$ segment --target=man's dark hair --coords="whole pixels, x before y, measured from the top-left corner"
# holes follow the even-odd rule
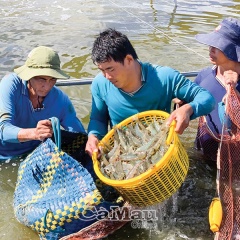
[[[111,28],[109,28],[102,32],[101,32],[94,42],[92,50],[92,54],[91,56],[94,63],[101,63],[113,60],[117,62],[123,63],[126,56],[126,55],[131,54],[134,59],[138,59],[138,57],[135,51],[135,50],[127,37],[127,36],[116,30]]]

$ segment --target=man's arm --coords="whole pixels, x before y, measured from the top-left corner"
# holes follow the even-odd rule
[[[60,123],[63,128],[69,131],[79,132],[86,133],[86,132],[81,121],[80,120],[77,116],[76,111],[71,101],[67,95],[62,92],[60,92],[59,99],[59,108],[61,107],[63,114],[61,114],[62,116],[61,120],[60,118]]]
[[[102,88],[104,88],[104,86],[99,86],[98,82],[94,80],[92,83],[91,87],[92,99],[92,105],[91,110],[90,121],[88,127],[88,135],[92,134],[96,136],[99,140],[104,137],[108,130],[109,115],[108,111],[108,107],[103,98]]]
[[[88,139],[85,150],[91,157],[94,151],[98,151],[98,147],[97,147],[99,140],[100,140],[104,137],[108,130],[108,123],[109,119],[108,108],[105,102],[101,96],[101,90],[99,90],[99,86],[96,81],[93,81],[92,86],[91,84],[92,102],[92,106],[90,120],[88,127]]]
[[[179,74],[178,76],[175,76],[175,80],[176,84],[174,91],[174,95],[179,99],[187,103],[191,106],[193,111],[190,117],[190,120],[194,119],[200,116],[206,115],[212,111],[214,109],[215,105],[215,100],[211,93],[207,90],[201,87],[195,83],[190,80]]]
[[[188,127],[189,121],[203,115],[207,115],[209,113],[214,109],[215,105],[215,100],[211,93],[207,90],[199,86],[195,83],[188,79],[186,79],[183,75],[179,74],[174,76],[175,85],[174,94],[178,99],[180,99],[186,103],[177,109],[172,112],[168,120],[169,126],[173,120],[176,120],[176,124],[175,131],[180,134],[182,134],[184,130]]]
[[[17,137],[18,137],[19,142],[24,142],[32,140],[38,140],[43,141],[44,139],[52,137],[53,132],[52,127],[50,120],[43,120],[39,121],[36,127],[36,128],[21,129],[18,133]]]

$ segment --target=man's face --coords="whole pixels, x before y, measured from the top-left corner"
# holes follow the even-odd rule
[[[41,97],[45,97],[49,92],[55,84],[57,80],[58,79],[47,76],[36,76],[29,80],[31,84],[32,89],[34,90],[35,94]]]
[[[97,63],[98,68],[101,70],[105,78],[107,78],[115,87],[123,89],[129,84],[128,74],[130,69],[129,66],[129,64],[126,57],[123,64],[119,62],[115,62],[114,60],[111,60],[107,62],[101,63]]]

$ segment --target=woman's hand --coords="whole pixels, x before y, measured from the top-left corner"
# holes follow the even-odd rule
[[[239,79],[239,76],[237,72],[231,70],[227,70],[226,72],[225,70],[223,74],[226,85],[230,85],[235,88]]]

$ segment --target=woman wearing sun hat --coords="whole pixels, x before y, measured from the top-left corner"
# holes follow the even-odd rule
[[[70,77],[61,70],[59,55],[51,48],[43,46],[35,47],[30,53],[24,65],[14,70],[15,73],[8,74],[0,81],[0,160],[6,159],[21,155],[33,150],[44,139],[52,136],[51,122],[47,119],[53,117],[59,118],[61,126],[68,131],[85,132],[82,124],[76,115],[75,109],[68,96],[55,86],[57,79],[67,79]]]
[[[199,34],[195,37],[199,42],[209,46],[209,54],[211,63],[215,66],[203,69],[198,75],[195,82],[210,91],[216,100],[216,105],[214,110],[206,116],[207,129],[205,122],[200,118],[197,137],[196,139],[197,147],[201,149],[208,160],[217,160],[216,190],[218,197],[214,197],[209,208],[209,220],[210,228],[215,234],[214,240],[230,239],[235,240],[239,239],[240,233],[240,213],[239,208],[240,204],[239,191],[240,174],[239,155],[240,144],[239,143],[238,133],[239,111],[238,112],[240,85],[239,79],[240,73],[240,20],[233,18],[225,18],[213,32],[208,34]],[[209,131],[209,127],[212,132]]]
[[[201,70],[195,80],[195,82],[212,93],[216,101],[215,109],[209,114],[206,117],[207,125],[217,137],[222,131],[222,124],[219,116],[221,108],[219,108],[219,104],[221,104],[222,100],[226,93],[226,88],[228,84],[234,85],[239,93],[240,89],[239,79],[240,73],[240,21],[237,19],[228,17],[222,20],[222,21],[213,32],[206,34],[200,34],[196,35],[196,40],[209,46],[209,55],[211,63],[214,65]],[[198,148],[202,150],[207,159],[215,161],[217,156],[218,142],[216,141],[207,133],[203,134],[201,132],[201,128],[199,128],[196,140],[197,149]]]

